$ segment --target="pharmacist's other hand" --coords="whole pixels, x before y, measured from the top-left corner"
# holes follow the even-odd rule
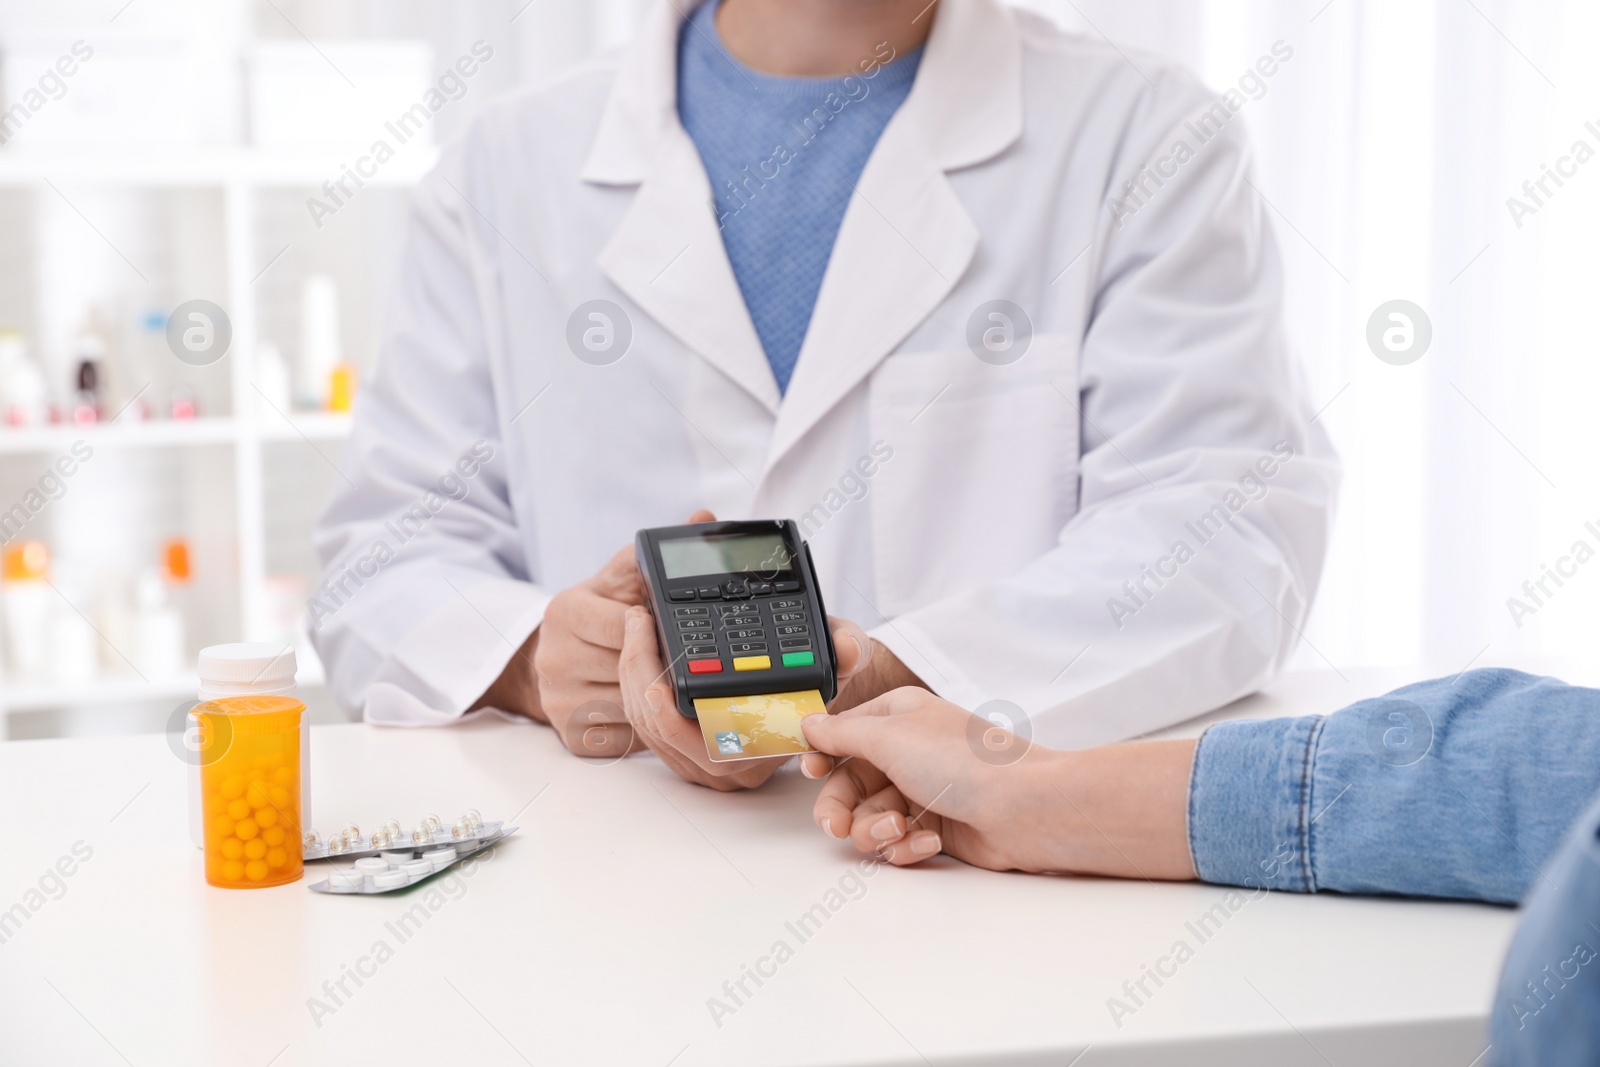
[[[849,629],[851,640],[843,640],[835,633],[836,654],[841,663],[838,692],[827,707],[831,714],[866,702],[892,690],[906,686],[914,686],[926,689],[925,683],[886,646],[852,624]],[[847,658],[852,664],[851,669],[844,669]]]
[[[639,747],[623,711],[618,669],[624,615],[630,606],[644,603],[645,591],[630,545],[618,551],[595,576],[554,596],[537,631],[533,662],[538,696],[536,717],[550,724],[571,752],[584,757],[619,757]]]
[[[699,723],[678,712],[649,612],[642,608],[628,609],[620,668],[624,707],[637,736],[684,780],[724,791],[758,787],[787,761],[784,756],[717,763],[710,759]],[[855,624],[829,617],[829,624],[833,629],[841,685],[864,666],[870,641]]]
[[[815,753],[802,757],[802,769],[809,777],[829,776],[814,805],[814,821],[831,837],[850,840],[861,852],[880,852],[890,863],[905,866],[944,852],[988,870],[1040,869],[1031,859],[1039,853],[1041,817],[1055,817],[1055,802],[1038,792],[1036,769],[1044,750],[1028,754],[1031,759],[1002,763],[983,758],[975,747],[972,714],[918,687],[903,687],[836,714],[807,716],[801,724],[809,742],[836,765],[829,775],[830,761]]]

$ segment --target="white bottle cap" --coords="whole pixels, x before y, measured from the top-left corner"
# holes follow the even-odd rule
[[[198,661],[199,699],[208,700],[228,696],[257,695],[292,695],[295,691],[296,657],[292,646],[267,643],[235,643],[211,646],[201,650]]]

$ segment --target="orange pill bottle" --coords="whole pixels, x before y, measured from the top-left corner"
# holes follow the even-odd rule
[[[225,697],[200,703],[190,712],[198,722],[205,871],[208,884],[225,888],[264,888],[297,881],[303,872],[301,785],[301,720],[306,708],[299,699],[280,695],[246,695]]]
[[[296,697],[297,658],[293,647],[269,643],[233,643],[209,646],[201,650],[198,660],[199,690],[197,694],[199,702],[254,695]],[[180,749],[175,750],[189,767],[189,833],[195,847],[202,850],[205,846],[201,777],[201,768],[210,758],[198,750],[200,725],[191,708],[185,719]],[[301,827],[313,826],[311,805],[309,716],[302,715],[300,741]]]

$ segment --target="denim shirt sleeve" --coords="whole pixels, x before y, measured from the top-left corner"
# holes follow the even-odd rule
[[[1458,677],[1418,683],[1322,717],[1226,722],[1209,728],[1197,746],[1190,780],[1189,835],[1195,870],[1206,881],[1306,892],[1321,890],[1448,897],[1515,903],[1534,885],[1570,825],[1600,785],[1600,692],[1508,670],[1479,670]]]

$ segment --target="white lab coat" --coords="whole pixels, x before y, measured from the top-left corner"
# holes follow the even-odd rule
[[[725,254],[704,169],[674,110],[678,8],[660,2],[633,46],[556,83],[491,104],[416,190],[399,283],[375,380],[359,401],[340,486],[316,533],[326,574],[312,602],[313,635],[339,699],[379,724],[454,722],[497,676],[557,592],[590,576],[641,527],[680,523],[698,506],[724,517],[792,517],[808,531],[830,612],[859,620],[937,693],[968,708],[1007,700],[1042,742],[1073,747],[1127,738],[1198,714],[1253,690],[1279,668],[1295,643],[1323,567],[1337,474],[1329,446],[1299,393],[1283,330],[1282,267],[1265,205],[1251,187],[1242,122],[1224,108],[1209,119],[1216,134],[1179,165],[1169,153],[1218,98],[1183,71],[1147,55],[1134,67],[1114,49],[985,0],[944,0],[912,91],[871,155],[842,223],[789,390],[780,396]],[[577,359],[567,341],[569,315],[595,298],[621,306],[633,333],[626,355],[608,366]],[[1034,331],[1023,358],[1001,366],[977,359],[967,337],[975,311],[995,298],[1021,306]],[[1131,211],[1124,192],[1147,164],[1175,173]]]

